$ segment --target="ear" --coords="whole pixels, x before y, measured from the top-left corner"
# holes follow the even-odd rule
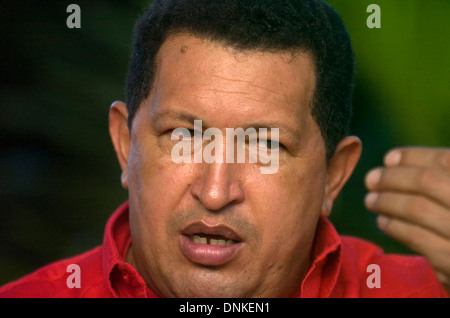
[[[128,187],[128,179],[127,172],[128,160],[130,148],[130,133],[128,127],[127,121],[128,117],[128,112],[127,108],[125,104],[119,101],[116,101],[111,104],[109,115],[109,129],[110,135],[120,166],[122,170],[121,179],[122,186],[127,189]]]
[[[350,136],[344,138],[338,145],[332,158],[328,161],[327,172],[327,181],[321,215],[327,217],[330,215],[334,201],[352,174],[359,160],[362,150],[362,144],[359,138],[354,136]]]

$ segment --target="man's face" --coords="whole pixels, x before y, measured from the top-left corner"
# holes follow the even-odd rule
[[[298,288],[308,268],[311,247],[326,192],[327,172],[324,143],[319,129],[311,115],[311,106],[315,83],[315,75],[312,59],[305,54],[247,52],[239,54],[227,48],[187,35],[175,35],[166,40],[158,55],[158,67],[150,95],[141,105],[135,116],[130,134],[130,145],[123,181],[129,192],[132,245],[127,259],[141,274],[150,288],[162,296],[191,297],[288,297]],[[260,163],[174,163],[170,152],[177,141],[171,139],[172,130],[178,128],[194,129],[194,119],[202,120],[203,128],[214,127],[225,133],[226,128],[270,127],[279,128],[279,168],[275,174],[261,174]]]

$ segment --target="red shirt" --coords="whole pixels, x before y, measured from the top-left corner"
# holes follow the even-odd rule
[[[417,256],[388,255],[375,245],[360,239],[338,235],[335,229],[327,219],[323,218],[319,222],[314,244],[311,265],[306,275],[294,297],[447,297],[445,290],[438,282],[431,267],[424,258]],[[80,255],[50,264],[16,281],[10,283],[0,288],[0,297],[133,297],[159,297],[147,287],[143,279],[133,267],[125,262],[124,258],[131,240],[128,219],[128,203],[125,203],[116,210],[107,222],[102,245]],[[69,288],[68,284],[74,271],[68,268],[72,263],[79,266],[79,275],[80,288]],[[379,288],[367,283],[368,280],[373,282],[370,276],[375,272],[366,270],[371,263],[379,266],[378,276]]]

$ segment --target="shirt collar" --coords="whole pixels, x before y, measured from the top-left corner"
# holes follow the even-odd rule
[[[159,297],[147,287],[144,280],[134,268],[129,264],[124,261],[131,241],[128,214],[129,205],[127,201],[118,208],[109,219],[106,226],[103,242],[103,269],[108,288],[115,297],[147,298]]]
[[[103,242],[103,270],[108,287],[115,297],[149,297],[154,298],[158,296],[146,286],[145,282],[136,270],[129,264],[125,262],[126,253],[131,242],[128,214],[129,205],[126,201],[112,215],[108,221],[106,227]],[[308,298],[317,297],[329,297],[336,283],[340,270],[342,242],[334,227],[328,219],[321,217],[316,228],[316,235],[314,240],[310,267],[300,287],[293,297],[304,297]]]
[[[299,289],[293,297],[312,298],[328,298],[336,284],[341,268],[341,264],[342,242],[335,228],[327,218],[321,217],[318,223],[312,251],[310,267]]]

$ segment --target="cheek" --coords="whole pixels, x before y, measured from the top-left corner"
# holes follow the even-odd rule
[[[314,168],[298,170],[288,172],[280,169],[279,175],[274,175],[271,180],[259,181],[263,186],[258,188],[255,194],[259,199],[260,211],[263,211],[259,217],[259,221],[266,234],[267,240],[270,240],[273,246],[280,244],[284,246],[292,246],[296,249],[301,242],[308,243],[314,235],[315,229],[321,210],[324,194],[326,175],[324,169]]]
[[[184,201],[183,199],[186,195],[189,183],[190,169],[189,165],[174,164],[168,155],[159,150],[155,140],[149,139],[142,148],[137,144],[133,145],[129,165],[129,185],[130,225],[133,242],[140,242],[134,245],[136,255],[140,260],[142,268],[152,273],[149,277],[162,275],[161,268],[168,269],[170,264],[180,255],[172,253],[177,250],[177,241],[172,238],[177,233],[167,231],[167,226],[174,214]],[[166,255],[171,255],[169,259]]]
[[[176,192],[177,188],[183,187],[183,182],[190,173],[190,166],[183,164],[175,164],[172,160],[169,152],[159,146],[157,137],[151,136],[139,143],[137,142],[131,145],[129,165],[128,170],[130,181],[130,192],[138,195],[140,200],[148,200],[156,204],[158,202],[164,203],[173,200],[172,195]]]
[[[311,163],[303,163],[295,166],[298,168],[280,167],[279,173],[266,177],[262,176],[258,183],[260,192],[264,192],[260,195],[265,199],[272,204],[285,206],[285,210],[301,212],[307,210],[314,213],[314,208],[321,205],[324,196],[326,181],[326,167]]]
[[[189,178],[192,174],[190,165],[178,164],[174,164],[170,156],[165,152],[159,149],[156,137],[150,137],[141,142],[132,144],[130,151],[130,157],[128,169],[129,181],[129,193],[130,209],[135,215],[133,216],[139,228],[146,232],[161,236],[166,234],[161,230],[165,227],[157,226],[154,224],[165,224],[170,217],[171,213],[179,207],[184,197],[187,193],[189,182]],[[151,221],[158,220],[158,222]]]

